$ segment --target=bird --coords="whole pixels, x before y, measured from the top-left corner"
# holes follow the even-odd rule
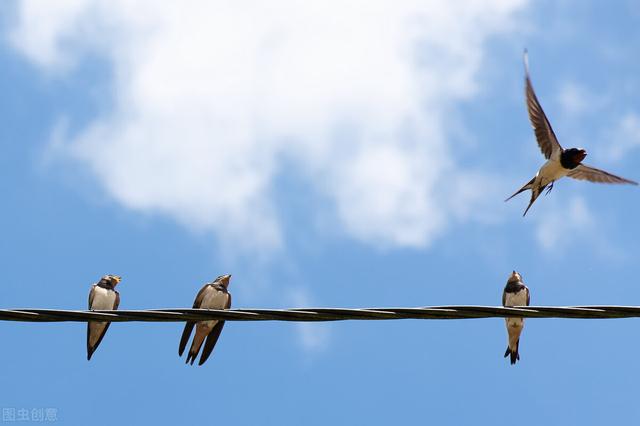
[[[89,310],[117,310],[120,303],[120,297],[119,292],[115,290],[116,285],[123,279],[119,276],[115,275],[105,275],[96,283],[92,285],[89,295],[88,304]],[[93,354],[101,342],[110,324],[108,321],[89,321],[87,324],[87,360],[90,360]]]
[[[514,270],[510,276],[504,289],[502,299],[502,305],[506,307],[523,306],[529,306],[530,302],[530,293],[528,288],[524,283],[520,274]],[[504,357],[510,356],[510,362],[512,366],[520,359],[519,352],[519,344],[520,336],[524,326],[524,318],[510,317],[505,318],[508,335],[508,345]]]
[[[202,365],[210,356],[214,348],[224,326],[225,321],[221,320],[210,320],[206,321],[192,322],[187,321],[184,330],[182,334],[179,346],[179,356],[182,356],[195,324],[196,332],[186,359],[186,363],[193,365],[203,343],[206,340],[198,365]],[[230,274],[218,276],[213,282],[205,284],[198,293],[193,304],[193,309],[229,309],[231,305],[231,295],[227,290],[231,276]]]
[[[581,163],[587,155],[586,149],[578,148],[563,149],[556,136],[547,117],[544,112],[533,89],[529,73],[528,54],[525,48],[524,55],[525,81],[525,94],[529,118],[533,128],[538,145],[547,160],[534,177],[515,193],[505,200],[505,202],[526,190],[531,190],[531,198],[529,204],[522,215],[525,216],[532,205],[541,193],[547,188],[547,195],[553,188],[554,182],[565,176],[580,180],[585,180],[598,183],[628,184],[637,185],[637,182],[617,176],[607,172]]]

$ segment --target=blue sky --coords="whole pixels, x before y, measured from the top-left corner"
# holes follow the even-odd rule
[[[632,1],[599,2],[510,0],[481,2],[326,2],[313,6],[284,1],[265,6],[191,2],[187,4],[71,1],[46,3],[11,1],[0,5],[0,155],[2,307],[85,309],[89,286],[105,273],[121,274],[121,309],[188,307],[204,282],[230,272],[234,307],[349,307],[500,303],[502,289],[512,268],[520,272],[531,291],[532,305],[640,304],[638,287],[640,194],[635,187],[614,187],[562,180],[522,218],[528,195],[502,201],[532,177],[543,161],[528,122],[523,99],[522,49],[528,47],[534,88],[562,144],[587,148],[588,163],[632,179],[640,180],[640,60],[640,8]],[[637,320],[527,320],[521,343],[521,362],[512,367],[502,356],[507,343],[503,319],[451,321],[348,322],[305,325],[290,323],[228,323],[212,357],[202,368],[189,367],[176,355],[182,324],[113,324],[91,362],[86,361],[84,324],[0,323],[2,379],[1,408],[55,408],[60,424],[231,422],[235,424],[384,424],[414,421],[442,424],[598,424],[638,419],[635,382],[638,374]]]

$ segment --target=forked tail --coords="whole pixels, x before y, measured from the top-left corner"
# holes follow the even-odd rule
[[[505,198],[505,202],[508,201],[517,195],[527,190],[532,189],[532,185],[535,179],[535,177],[534,177],[520,189],[517,191],[512,195],[506,199]]]
[[[514,365],[520,359],[518,350],[519,348],[519,339],[516,345],[515,351],[512,351],[510,347],[508,346],[505,352],[504,357],[510,356],[510,361],[511,365]]]

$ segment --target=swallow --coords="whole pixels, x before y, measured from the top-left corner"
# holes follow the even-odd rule
[[[120,297],[119,292],[115,290],[116,285],[121,281],[121,277],[114,275],[105,275],[96,283],[92,285],[89,295],[88,306],[89,310],[117,310],[120,302]],[[111,322],[103,321],[89,321],[87,324],[87,360],[90,360],[93,354],[101,342]]]
[[[581,163],[587,155],[586,150],[577,148],[563,149],[558,140],[552,128],[550,123],[541,106],[534,91],[529,74],[528,55],[525,49],[524,56],[525,78],[525,94],[529,118],[533,128],[538,145],[547,160],[534,177],[520,189],[504,201],[507,201],[524,191],[531,190],[531,199],[523,215],[524,216],[541,193],[547,188],[547,195],[552,189],[555,181],[565,176],[580,180],[585,180],[597,183],[632,184],[637,186],[637,182],[617,176],[602,170]]]
[[[196,330],[194,338],[185,362],[192,365],[196,358],[206,337],[203,351],[199,361],[198,365],[202,365],[208,358],[213,350],[224,326],[225,321],[221,320],[208,320],[210,321],[187,322],[181,337],[179,348],[179,356],[182,356],[195,324]],[[228,274],[217,277],[213,282],[205,284],[198,293],[193,304],[193,309],[229,309],[231,305],[231,295],[227,290],[231,276],[232,275]]]
[[[530,294],[529,290],[523,283],[521,275],[517,272],[513,271],[508,280],[503,292],[502,299],[502,305],[506,307],[523,306],[529,306],[530,302]],[[519,318],[507,317],[505,319],[508,335],[508,345],[504,357],[510,356],[510,361],[513,366],[519,358],[519,344],[520,336],[524,326],[524,318]]]

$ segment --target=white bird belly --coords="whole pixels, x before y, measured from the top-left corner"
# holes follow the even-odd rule
[[[227,294],[221,291],[214,290],[207,292],[203,298],[200,308],[205,309],[224,309],[226,306],[228,298]],[[202,327],[203,326],[211,329],[217,324],[217,320],[212,320],[210,321],[203,321],[198,323],[198,326]]]
[[[98,286],[94,286],[94,294],[91,309],[96,310],[109,310],[113,309],[115,303],[116,297],[116,292]]]
[[[514,349],[524,325],[524,318],[506,317],[505,322],[508,330],[509,340],[509,347]],[[510,307],[523,306],[527,306],[527,292],[525,288],[515,293],[506,293],[504,306]]]
[[[525,288],[515,293],[506,293],[504,306],[510,307],[523,306],[527,306],[527,293]]]
[[[536,176],[536,180],[539,186],[545,186],[567,175],[569,170],[564,168],[559,161],[554,160],[550,159],[541,167]]]

